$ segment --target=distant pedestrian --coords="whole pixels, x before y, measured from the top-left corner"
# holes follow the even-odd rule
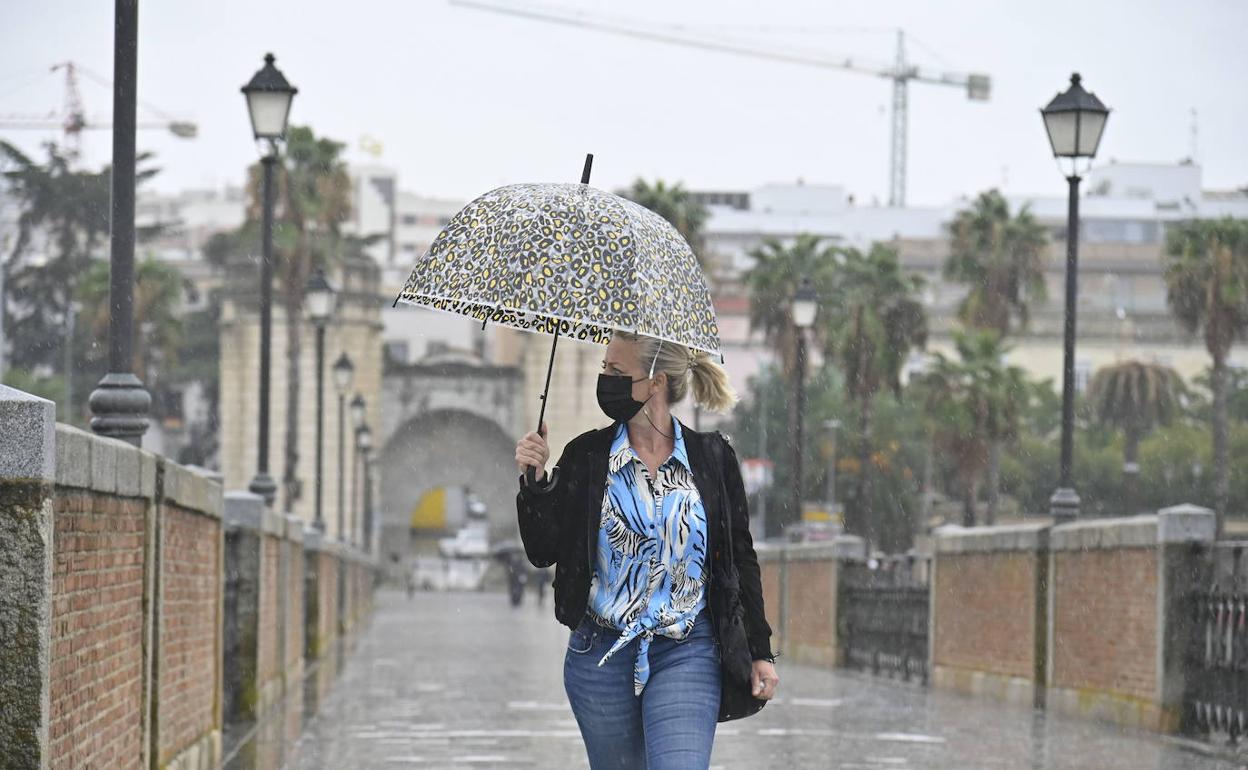
[[[684,398],[690,387],[699,405],[723,412],[736,400],[723,369],[704,353],[671,342],[617,331],[607,348],[597,386],[598,404],[614,424],[570,440],[557,464],[553,484],[544,473],[549,454],[545,426],[518,441],[515,457],[521,469],[535,467],[541,481],[529,486],[522,474],[517,504],[519,527],[528,559],[538,568],[556,564],[555,617],[571,629],[564,665],[564,686],[584,740],[591,769],[695,770],[708,767],[717,722],[750,715],[775,694],[779,682],[769,641],[771,630],[765,618],[759,568],[750,533],[746,499],[736,455],[721,434],[690,430],[672,416],[668,407]],[[730,621],[739,612],[746,633]]]
[[[530,573],[535,586],[537,605],[539,608],[544,605],[544,595],[551,578],[550,571],[548,568],[540,568]]]
[[[508,555],[507,566],[510,602],[513,607],[517,607],[522,603],[526,576],[526,570],[520,553],[513,552]]]

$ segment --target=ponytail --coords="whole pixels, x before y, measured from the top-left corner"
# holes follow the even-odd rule
[[[729,411],[738,400],[737,396],[729,381],[726,370],[718,363],[712,360],[707,352],[696,350],[690,350],[689,365],[695,402],[713,411],[723,413]]]

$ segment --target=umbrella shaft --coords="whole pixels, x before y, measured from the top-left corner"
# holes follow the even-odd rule
[[[540,409],[537,430],[540,436],[541,431],[541,427],[544,421],[544,415],[546,408],[556,349],[560,330],[560,325],[557,324],[553,338],[551,350],[546,377],[545,386],[541,397],[542,405]]]

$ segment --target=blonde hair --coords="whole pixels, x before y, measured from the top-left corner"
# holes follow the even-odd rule
[[[667,375],[667,398],[669,405],[683,401],[692,384],[694,402],[714,412],[727,412],[739,400],[729,381],[726,370],[706,352],[656,338],[617,330],[615,335],[627,342],[636,343],[642,365],[649,375],[650,362],[654,362],[652,376],[662,373]]]

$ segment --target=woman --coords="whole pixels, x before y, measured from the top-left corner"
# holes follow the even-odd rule
[[[544,475],[549,455],[545,426],[518,441],[515,457],[523,475],[532,466],[543,481],[529,486],[522,475],[517,504],[520,532],[528,558],[537,568],[556,564],[554,585],[556,618],[571,629],[564,666],[565,689],[585,743],[591,768],[645,768],[656,770],[708,768],[717,721],[721,683],[719,649],[708,607],[717,607],[719,585],[710,579],[712,559],[726,558],[720,543],[732,542],[752,664],[751,683],[754,697],[771,700],[779,682],[769,644],[771,630],[765,619],[757,559],[750,536],[743,488],[735,454],[720,434],[694,432],[672,417],[669,407],[683,399],[691,387],[699,405],[724,412],[735,400],[724,370],[705,353],[649,337],[617,332],[606,350],[597,388],[598,404],[614,424],[569,441],[551,477]],[[724,536],[726,511],[733,511],[730,542]]]

